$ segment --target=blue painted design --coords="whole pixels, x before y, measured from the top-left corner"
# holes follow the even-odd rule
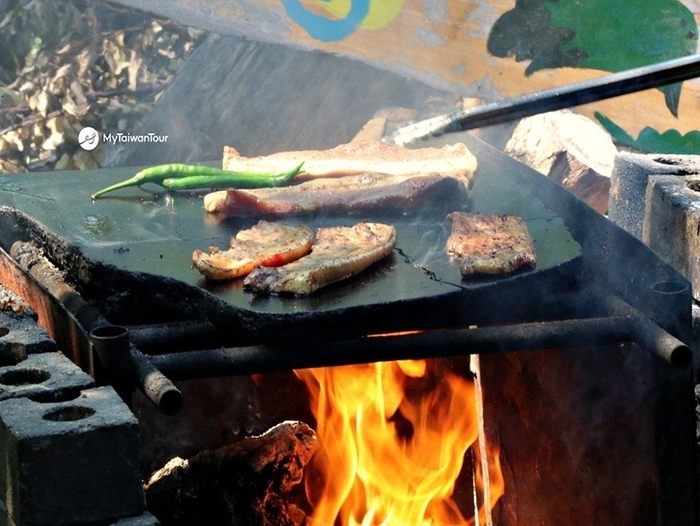
[[[318,40],[326,42],[330,42],[342,40],[351,34],[357,29],[369,12],[369,8],[370,0],[352,0],[350,10],[345,18],[337,20],[332,20],[311,12],[302,5],[300,0],[282,0],[288,14],[293,20],[307,31],[309,35]]]

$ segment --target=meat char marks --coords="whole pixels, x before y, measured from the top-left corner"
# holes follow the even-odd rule
[[[337,227],[319,228],[316,235],[316,241],[310,254],[281,267],[271,268],[258,268],[245,278],[243,286],[256,293],[273,293],[297,295],[308,295],[323,287],[355,275],[391,254],[396,244],[396,227],[380,223],[359,223],[350,227]]]
[[[305,226],[294,227],[272,222],[261,220],[250,229],[242,230],[230,240],[230,248],[226,250],[221,250],[216,247],[210,247],[210,254],[196,249],[192,256],[192,261],[195,268],[208,279],[215,280],[225,280],[238,278],[247,275],[257,267],[283,265],[301,257],[308,253],[311,249],[313,241],[313,235],[310,229]]]
[[[253,158],[242,157],[234,148],[225,147],[223,167],[230,170],[271,171],[287,170],[291,164],[303,162],[303,173],[295,178],[295,183],[287,187],[249,190],[233,189],[209,193],[204,199],[205,211],[229,216],[248,217],[261,215],[284,216],[325,211],[347,212],[377,209],[388,210],[404,210],[414,208],[431,198],[437,202],[465,197],[476,168],[476,159],[462,143],[435,148],[408,149],[375,141],[367,141],[342,145],[328,150],[312,150],[284,152]]]
[[[485,275],[508,275],[521,268],[535,267],[536,261],[536,252],[534,244],[526,225],[522,218],[512,215],[496,215],[476,213],[453,212],[447,216],[452,222],[452,231],[446,243],[446,251],[457,259],[462,276]]]

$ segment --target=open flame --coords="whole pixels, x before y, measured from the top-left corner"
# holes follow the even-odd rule
[[[487,463],[475,462],[474,484],[480,501],[487,500],[487,510],[483,505],[468,519],[451,498],[467,452],[479,436],[475,383],[439,365],[437,361],[415,360],[300,370],[294,372],[308,385],[320,446],[306,470],[306,493],[313,508],[311,524],[315,526],[374,526],[379,525],[444,526],[484,524],[484,513],[492,508],[503,493],[503,481],[498,463],[498,452],[493,450]],[[487,478],[481,472],[482,463],[487,465]],[[483,487],[483,478],[489,479],[487,491]],[[478,458],[479,447],[471,449]]]

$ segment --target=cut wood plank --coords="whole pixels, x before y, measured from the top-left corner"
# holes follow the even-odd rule
[[[606,131],[596,123],[586,117],[567,110],[561,110],[522,119],[515,129],[505,149],[507,154],[551,178],[602,214],[607,213],[611,174],[617,149]]]

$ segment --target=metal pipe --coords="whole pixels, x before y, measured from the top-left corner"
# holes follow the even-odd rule
[[[159,324],[137,325],[128,326],[131,342],[146,354],[162,354],[195,348],[206,348],[221,345],[219,332],[213,324],[207,321],[192,320]]]
[[[130,359],[129,352],[130,342],[128,329],[124,327],[115,325],[104,324],[96,327],[90,331],[89,336],[92,344],[93,350],[104,369],[104,374],[117,374],[123,376],[131,370],[133,364]]]
[[[665,86],[700,76],[700,55],[692,55],[651,65],[611,74],[598,78],[508,99],[464,110],[456,111],[399,127],[389,140],[395,144],[404,145],[420,139],[452,132],[463,131],[515,120],[525,117],[602,100],[653,88]]]
[[[432,331],[401,335],[374,336],[356,340],[297,346],[253,346],[204,350],[149,356],[149,361],[170,378],[185,379],[263,373],[304,368],[334,366],[382,361],[428,358],[564,347],[607,344],[630,340],[629,329],[625,321],[613,318],[593,318],[572,320],[530,323],[493,327]]]
[[[181,391],[174,386],[171,380],[167,377],[156,367],[147,358],[139,349],[132,345],[130,347],[130,354],[134,367],[136,382],[140,389],[150,401],[157,405],[159,409],[163,414],[170,415],[176,414],[181,408],[183,403],[183,397]]]
[[[601,295],[599,300],[608,315],[624,320],[627,325],[631,341],[643,349],[653,353],[664,362],[674,366],[683,367],[692,365],[693,356],[691,350],[688,346],[619,298],[611,295]]]
[[[153,366],[133,344],[129,344],[128,358],[124,350],[126,343],[124,337],[128,338],[128,330],[113,325],[82,297],[78,291],[64,280],[62,273],[45,258],[41,250],[32,243],[17,241],[11,248],[11,254],[20,268],[40,284],[68,312],[76,330],[84,334],[92,333],[92,339],[86,334],[85,337],[93,351],[95,341],[101,351],[98,359],[103,358],[122,369],[121,378],[109,378],[119,386],[120,394],[125,395],[126,383],[137,386],[144,394],[166,414],[173,414],[182,406],[182,394],[172,382]],[[106,363],[95,367],[104,373]],[[124,365],[127,359],[131,360],[133,366]],[[103,338],[111,333],[115,338]],[[116,347],[122,347],[122,354]]]

